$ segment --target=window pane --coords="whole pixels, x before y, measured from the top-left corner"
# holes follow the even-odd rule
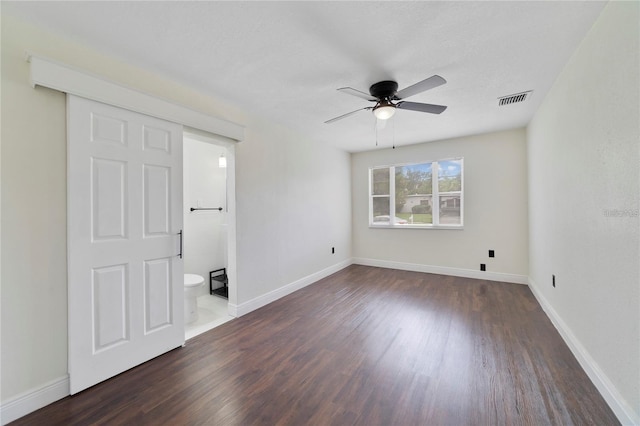
[[[369,213],[372,225],[389,225],[400,226],[423,225],[427,226],[436,223],[445,226],[461,226],[463,213],[461,206],[463,197],[462,190],[463,159],[456,159],[405,165],[397,165],[385,167],[375,167],[370,169],[371,190],[370,199],[372,209]],[[435,172],[433,167],[437,167],[437,181],[433,176]],[[439,212],[439,217],[434,217],[434,210]],[[394,216],[390,215],[394,210]]]
[[[457,195],[443,195],[439,197],[440,201],[440,219],[439,223],[442,225],[461,225],[461,197],[458,193]]]
[[[389,203],[390,199],[387,195],[387,197],[377,197],[373,198],[373,222],[376,224],[389,224],[390,218],[390,205]]]
[[[461,176],[462,178],[461,169],[461,160],[450,160],[448,161],[442,161],[438,162],[439,167],[438,174],[438,188],[439,192],[444,192],[461,191],[462,183]]]
[[[430,163],[402,166],[397,166],[395,176],[395,192],[396,214],[396,223],[402,224],[406,221],[407,224],[432,224],[432,164]]]
[[[371,169],[372,177],[372,195],[386,195],[390,194],[390,189],[389,168],[382,168],[378,169]]]
[[[432,215],[430,207],[429,209],[419,210],[415,210],[415,213],[396,213],[396,223],[403,224],[405,220],[407,224],[412,224],[419,225],[432,224]]]

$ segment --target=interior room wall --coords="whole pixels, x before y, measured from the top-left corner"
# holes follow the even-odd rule
[[[614,397],[626,411],[626,421],[640,424],[640,345],[639,180],[640,115],[638,97],[640,93],[639,22],[639,2],[610,2],[561,73],[528,127],[530,284],[573,347],[586,370],[598,376],[607,389],[600,386],[601,393]],[[552,275],[556,276],[556,286],[552,287]],[[618,409],[619,418],[625,418]]]
[[[278,126],[193,88],[186,87],[155,73],[142,70],[131,65],[3,14],[1,28],[2,140],[1,191],[2,200],[1,301],[1,405],[54,385],[64,386],[67,373],[66,164],[65,94],[43,88],[32,88],[29,83],[29,68],[24,51],[33,52],[96,74],[143,92],[246,126],[246,138],[236,146],[237,267],[238,305],[344,262],[350,258],[350,219],[349,154],[299,135],[284,131]],[[335,246],[337,252],[331,255],[330,246]]]
[[[226,168],[219,168],[219,157],[225,153],[226,148],[208,143],[185,138],[183,145],[183,158],[184,170],[183,191],[184,245],[183,256],[185,273],[197,274],[205,278],[205,285],[201,289],[200,294],[208,294],[209,271],[227,267],[226,253],[227,233],[226,220]],[[191,207],[224,207],[222,212],[215,210],[190,211]]]
[[[10,31],[10,24],[3,15],[1,32],[1,104],[2,124],[0,137],[2,154],[2,163],[0,180],[2,201],[1,272],[1,375],[0,394],[4,405],[5,400],[38,385],[47,384],[66,375],[67,368],[66,217],[66,122],[65,97],[53,91],[41,90],[34,94],[28,82],[28,69],[24,57],[24,46],[14,42],[21,36]]]
[[[478,272],[481,262],[486,264],[487,272],[516,275],[521,278],[526,277],[528,268],[527,257],[527,186],[525,129],[500,132],[359,153],[352,154],[353,255],[356,261],[365,263],[394,262],[400,267],[441,267],[454,274],[470,271]],[[368,215],[369,168],[374,166],[432,161],[464,157],[464,230],[426,229],[379,229],[369,228]],[[495,258],[488,258],[488,249],[495,250]]]
[[[349,261],[351,254],[351,219],[350,158],[349,154],[323,144],[305,144],[299,136],[264,122],[254,122],[254,126],[247,127],[247,139],[260,142],[237,144],[237,155],[245,160],[237,174],[237,200],[239,206],[237,219],[238,227],[243,229],[242,239],[238,240],[239,281],[252,284],[239,287],[238,300],[250,301],[278,289],[281,283],[291,283],[307,275],[309,270],[321,271],[337,263]],[[330,251],[335,246],[335,255]],[[249,243],[249,235],[254,242]]]

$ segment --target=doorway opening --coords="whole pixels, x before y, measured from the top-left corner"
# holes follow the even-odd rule
[[[185,341],[235,318],[230,313],[229,304],[235,302],[235,183],[234,178],[235,160],[234,143],[217,136],[185,131],[183,139],[183,205],[184,247],[183,252],[185,283]],[[189,281],[195,287],[187,287]]]

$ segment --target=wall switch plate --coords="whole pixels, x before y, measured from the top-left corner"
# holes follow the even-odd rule
[[[488,251],[488,255],[490,258],[494,258],[495,257],[495,253],[494,250],[490,250]]]
[[[486,271],[486,266],[483,262],[481,265],[480,263],[480,270],[482,271]]]

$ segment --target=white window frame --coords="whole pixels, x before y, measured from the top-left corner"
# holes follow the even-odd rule
[[[450,158],[433,161],[426,161],[376,166],[368,168],[369,188],[368,196],[369,204],[369,228],[376,228],[417,229],[445,229],[460,230],[464,229],[464,157]],[[420,164],[431,163],[432,181],[432,224],[396,224],[395,181],[395,171],[396,167],[410,166]],[[444,224],[440,224],[440,197],[447,195],[458,195],[458,191],[448,192],[440,192],[438,187],[439,177],[439,163],[448,161],[459,161],[461,166],[461,188],[459,192],[460,198],[460,225]],[[389,195],[373,195],[373,170],[377,169],[388,169],[389,173]],[[374,222],[373,198],[389,197],[389,214],[390,218],[389,223]]]

